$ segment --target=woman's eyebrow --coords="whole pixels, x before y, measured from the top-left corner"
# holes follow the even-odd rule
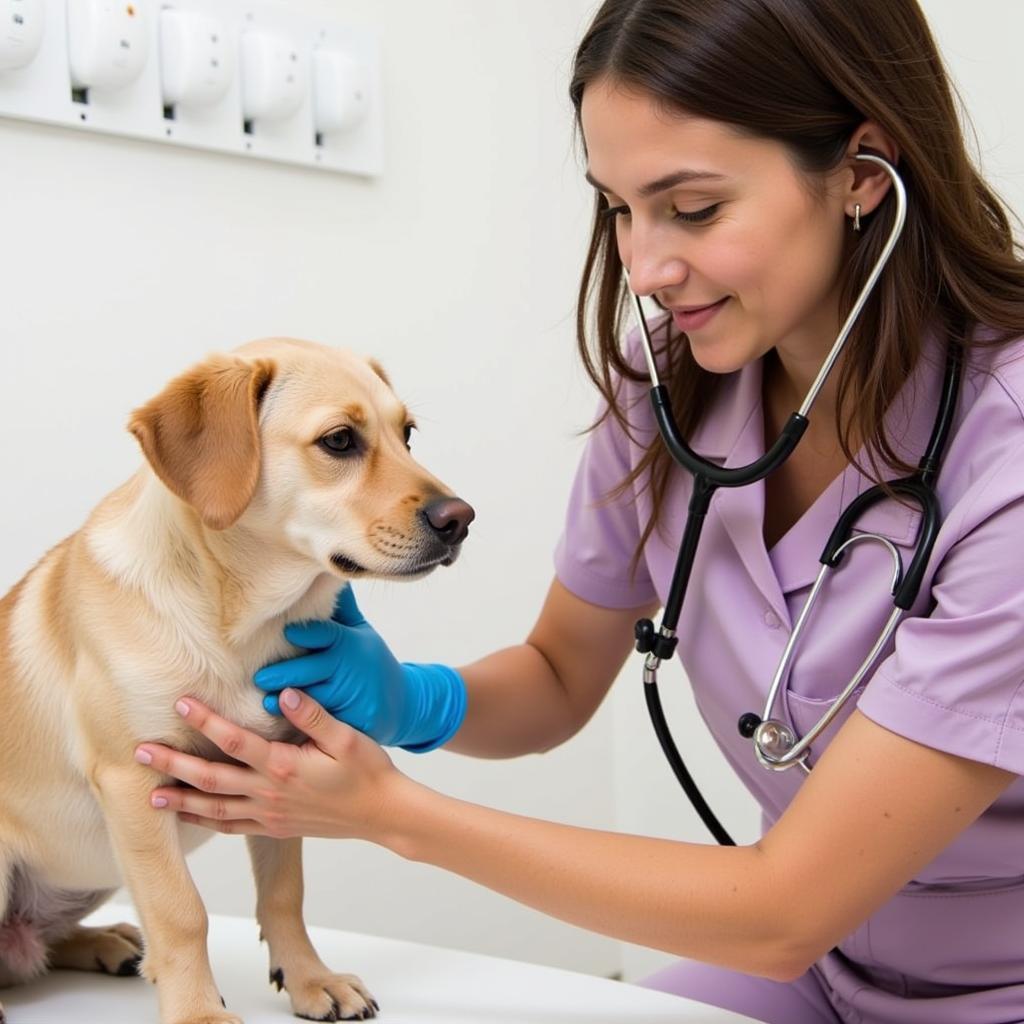
[[[666,175],[641,187],[637,192],[641,197],[646,198],[681,184],[697,181],[718,181],[725,180],[725,176],[713,172],[684,169]],[[586,180],[599,191],[607,193],[613,193],[611,189],[597,181],[588,170],[584,173]]]

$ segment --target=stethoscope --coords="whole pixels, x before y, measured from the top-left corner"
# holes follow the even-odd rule
[[[939,406],[927,450],[913,475],[886,483],[888,489],[876,484],[853,500],[841,514],[820,556],[821,568],[789,638],[772,680],[762,715],[747,712],[739,718],[739,733],[753,741],[755,755],[762,766],[776,772],[798,766],[808,774],[810,747],[841,711],[881,653],[902,617],[916,599],[940,526],[940,511],[934,487],[959,396],[961,362],[955,345],[950,344]],[[695,454],[681,436],[672,412],[668,389],[661,383],[640,298],[632,290],[625,270],[626,285],[634,305],[652,386],[650,397],[661,438],[676,462],[693,474],[693,493],[660,629],[648,618],[636,622],[636,649],[645,656],[643,676],[645,697],[653,726],[674,773],[703,821],[720,845],[735,845],[703,799],[679,754],[664,717],[657,686],[657,672],[662,662],[674,654],[678,621],[692,571],[697,545],[712,496],[721,487],[740,487],[760,481],[783,464],[796,447],[809,424],[808,415],[902,233],[906,218],[906,190],[896,170],[884,158],[860,153],[856,158],[877,164],[889,174],[894,186],[897,206],[895,222],[885,246],[798,412],[791,414],[779,436],[763,456],[747,466],[726,469]],[[831,707],[803,737],[798,737],[794,727],[774,714],[796,648],[829,571],[838,567],[847,551],[856,544],[882,543],[895,564],[890,589],[895,607],[866,658]],[[899,552],[889,539],[874,533],[852,533],[857,517],[894,493],[918,503],[922,514],[914,555],[906,572]]]

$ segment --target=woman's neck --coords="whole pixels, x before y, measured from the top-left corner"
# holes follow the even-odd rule
[[[791,414],[799,410],[819,371],[823,357],[787,359],[776,348],[766,354],[762,362],[762,391],[766,444],[779,434]],[[837,361],[822,387],[808,415],[809,422],[804,437],[807,444],[824,457],[832,458],[841,450],[836,424],[838,381],[841,363]]]

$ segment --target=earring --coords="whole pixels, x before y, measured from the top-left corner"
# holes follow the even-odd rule
[[[861,212],[862,208],[859,203],[855,204],[854,217],[854,231],[859,233],[861,230]]]

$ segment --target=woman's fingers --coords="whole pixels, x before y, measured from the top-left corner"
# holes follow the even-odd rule
[[[302,692],[321,705],[326,705],[335,695],[335,688],[329,680],[301,688]],[[269,693],[263,698],[262,705],[267,712],[276,716],[284,716],[279,693]],[[332,712],[339,720],[344,721],[343,717]]]
[[[271,742],[256,734],[222,717],[194,698],[184,698],[176,703],[176,708],[190,726],[204,735],[229,757],[262,771],[269,762],[271,753]]]
[[[381,786],[398,777],[390,758],[375,742],[334,717],[301,690],[287,689],[280,696],[281,709],[287,720],[310,739],[302,744],[272,743],[220,717],[192,697],[181,703],[190,724],[224,751],[245,764],[216,763],[157,743],[142,743],[136,750],[136,758],[159,772],[188,785],[162,785],[151,792],[151,805],[177,815],[182,820],[218,831],[285,838],[290,836],[367,837],[377,833],[377,812],[383,803]]]
[[[226,821],[206,818],[187,813],[179,813],[179,820],[207,828],[225,834],[270,835],[266,828],[259,822],[251,819],[231,820]]]
[[[329,620],[307,620],[286,625],[283,632],[286,639],[294,645],[312,650],[327,649],[334,645],[345,628],[336,622]]]
[[[257,671],[253,677],[254,684],[267,692],[278,692],[290,686],[304,686],[324,681],[330,678],[338,663],[338,653],[333,650],[322,650],[311,654],[300,656],[266,666]]]
[[[301,690],[293,689],[281,693],[280,708],[283,716],[308,736],[321,751],[336,759],[341,755],[351,752],[352,743],[359,734],[351,727],[328,713],[322,705]]]
[[[226,797],[180,787],[161,787],[151,794],[151,804],[157,808],[179,813],[184,820],[198,819],[194,822],[209,827],[215,827],[220,831],[237,831],[237,826],[247,823],[251,825],[259,824],[252,818],[254,802],[244,797]]]
[[[271,743],[258,735],[223,718],[194,698],[183,698],[177,702],[176,709],[191,726],[214,743],[220,750],[233,759],[261,771],[268,765],[271,753]],[[246,790],[213,788],[227,784],[238,785],[247,775],[234,766],[217,764],[156,744],[146,743],[136,749],[136,760],[172,775],[209,792],[239,793]],[[197,776],[208,785],[200,785],[193,779]],[[147,753],[152,760],[144,759]]]
[[[348,626],[356,626],[364,624],[366,620],[359,609],[351,585],[346,584],[337,596],[332,618],[338,623]]]
[[[248,796],[254,781],[251,770],[233,765],[211,762],[199,757],[154,743],[145,743],[136,748],[135,757],[138,762],[146,765],[163,774],[169,775],[200,791],[207,793]]]

